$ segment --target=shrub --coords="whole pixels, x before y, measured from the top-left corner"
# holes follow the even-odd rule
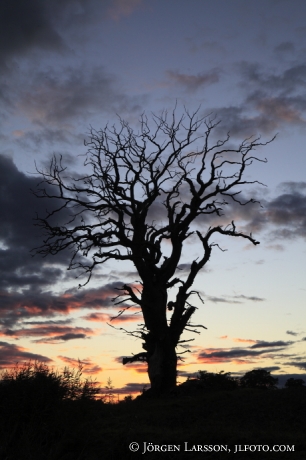
[[[195,390],[230,390],[234,389],[238,387],[238,382],[236,378],[232,377],[230,373],[224,373],[224,371],[217,373],[210,373],[206,371],[198,371],[196,378],[191,379],[189,378],[184,382],[180,385],[180,392],[187,393],[193,392]]]
[[[271,376],[269,372],[263,369],[256,369],[246,373],[243,377],[240,378],[240,383],[241,387],[250,388],[273,389],[275,388],[278,381],[278,379]]]
[[[70,369],[67,367],[60,373],[49,368],[46,363],[30,362],[21,364],[17,364],[14,368],[3,371],[0,377],[0,402],[7,400],[23,401],[22,404],[32,405],[36,403],[43,406],[50,405],[63,400],[89,400],[94,399],[99,392],[95,382],[90,379],[86,379],[82,380],[82,365],[80,362],[77,369]]]
[[[299,378],[295,379],[296,378],[290,378],[286,381],[285,386],[287,388],[291,388],[304,387],[305,389],[305,381],[303,379]]]
[[[220,371],[219,373],[210,373],[206,371],[199,371],[197,377],[203,386],[208,389],[232,389],[237,388],[238,384],[237,379],[231,376],[231,373],[229,372],[224,373],[224,371]]]

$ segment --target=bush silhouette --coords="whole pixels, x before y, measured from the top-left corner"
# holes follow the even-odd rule
[[[95,383],[90,379],[86,379],[82,380],[82,366],[80,362],[77,369],[71,369],[67,367],[60,373],[49,368],[45,363],[35,362],[30,362],[19,365],[18,363],[14,368],[6,370],[2,373],[0,381],[0,402],[3,406],[5,400],[28,406],[29,409],[38,406],[42,409],[48,406],[53,406],[58,402],[65,400],[92,400],[100,392]]]
[[[206,371],[199,371],[197,378],[198,378],[201,383],[205,388],[216,389],[232,389],[237,388],[238,384],[236,378],[232,377],[230,372],[223,373],[225,372],[223,370],[218,373],[210,373]]]
[[[232,377],[230,372],[224,373],[224,371],[217,373],[212,373],[205,371],[198,371],[197,377],[193,379],[188,378],[185,382],[180,385],[180,389],[186,392],[197,390],[230,390],[234,389],[238,387],[238,380]]]
[[[250,388],[272,389],[275,388],[278,381],[278,379],[271,376],[269,372],[263,369],[256,369],[246,373],[241,379],[240,377],[240,383],[241,387]]]
[[[305,389],[305,381],[303,379],[299,378],[295,379],[296,378],[290,378],[286,381],[285,386],[287,388],[297,388],[304,387]]]

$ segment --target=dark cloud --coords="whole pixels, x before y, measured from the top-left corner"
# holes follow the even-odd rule
[[[275,231],[275,234],[282,238],[287,238],[306,237],[306,193],[294,192],[283,194],[270,201],[267,210],[267,215],[269,222],[274,224],[278,227]]]
[[[306,238],[306,182],[285,182],[279,185],[279,189],[285,191],[285,193],[281,193],[276,197],[269,200],[261,199],[264,209],[259,213],[254,213],[248,224],[252,228],[257,231],[269,229],[270,238],[287,239]]]
[[[188,275],[190,271],[191,263],[180,263],[177,267],[176,276],[182,277]],[[207,273],[211,271],[210,269],[209,269],[204,266],[200,273],[202,273],[206,272]]]
[[[56,325],[46,324],[34,327],[24,327],[21,329],[7,329],[2,331],[2,335],[11,337],[15,338],[26,337],[44,337],[40,339],[34,341],[40,343],[47,342],[51,342],[66,341],[77,338],[85,338],[90,336],[94,334],[93,330],[89,328],[77,327],[72,327],[66,326]]]
[[[0,26],[1,32],[0,37],[0,59],[3,60],[8,57],[22,54],[33,48],[45,50],[58,50],[63,48],[63,42],[61,37],[52,22],[54,16],[47,6],[57,5],[58,1],[51,1],[29,0],[25,1],[21,0],[12,0],[0,2]]]
[[[34,51],[43,53],[48,52],[64,53],[63,52],[71,51],[65,37],[68,29],[69,31],[77,30],[80,36],[80,27],[82,27],[82,37],[84,40],[84,29],[87,24],[96,22],[98,17],[102,21],[111,5],[110,0],[103,2],[98,2],[95,0],[46,0],[42,1],[38,0],[12,0],[0,2],[0,27],[1,31],[0,42],[0,62],[9,66],[11,65],[10,58],[15,57],[25,56]]]
[[[214,303],[221,303],[240,304],[241,302],[236,300],[230,299],[226,297],[209,296],[208,295],[207,300]]]
[[[89,321],[98,322],[106,322],[110,320],[110,318],[109,314],[98,312],[93,312],[95,313],[91,313],[82,317],[82,319]]]
[[[198,372],[192,372],[188,371],[178,370],[178,377],[183,377],[187,379],[190,378],[197,378],[198,374]]]
[[[31,250],[42,243],[42,235],[40,229],[34,226],[35,211],[39,216],[44,216],[46,206],[50,211],[58,204],[56,199],[49,199],[48,203],[34,196],[30,189],[35,190],[40,177],[34,176],[28,176],[18,171],[11,159],[0,155],[0,217],[1,221],[0,232],[0,323],[2,327],[2,332],[12,330],[19,324],[17,330],[12,332],[12,336],[17,335],[31,335],[29,328],[31,321],[42,316],[47,319],[60,315],[68,315],[72,310],[86,309],[109,308],[114,306],[112,301],[120,292],[123,283],[119,281],[106,284],[104,279],[101,279],[102,287],[94,289],[71,289],[61,294],[52,292],[53,287],[59,281],[63,281],[75,277],[77,273],[67,272],[71,255],[68,251],[53,257],[43,259],[38,255],[32,257]],[[55,331],[52,335],[63,341],[82,337],[74,335],[87,333],[83,331],[68,330],[64,331]],[[52,323],[47,326],[37,321],[36,331],[41,331],[42,337],[50,335]],[[66,222],[69,218],[69,212],[65,211],[63,215],[57,217],[59,224]],[[20,325],[27,320],[26,329],[22,332]],[[127,316],[125,320],[133,320]],[[32,335],[35,331],[32,327]],[[126,305],[122,303],[121,308]]]
[[[1,221],[0,232],[0,277],[1,301],[13,306],[14,302],[20,303],[25,293],[29,301],[29,308],[37,301],[42,310],[48,310],[46,305],[50,299],[50,293],[46,289],[48,285],[53,286],[58,281],[67,276],[67,269],[71,256],[70,252],[62,252],[55,257],[43,259],[37,254],[34,258],[35,251],[31,253],[32,249],[42,244],[43,236],[41,229],[35,225],[35,215],[44,216],[47,208],[51,210],[58,206],[60,202],[55,198],[45,200],[37,198],[31,191],[37,189],[37,184],[41,179],[38,175],[28,176],[18,170],[10,158],[0,155],[0,217]],[[117,288],[123,285],[118,281],[100,290],[100,302],[105,298],[104,294],[111,295],[118,294]],[[56,224],[61,225],[71,219],[71,209],[56,217]],[[79,297],[83,302],[86,296],[83,290],[73,294],[70,290],[66,295],[75,303]],[[87,297],[88,302],[95,302]],[[75,272],[71,277],[77,276]],[[59,296],[55,302],[59,302]],[[102,304],[97,301],[96,305]],[[44,292],[39,291],[43,288]]]
[[[292,42],[288,41],[280,43],[278,46],[277,45],[274,49],[274,52],[279,55],[285,55],[289,54],[291,55],[293,54],[295,50],[295,46]]]
[[[107,5],[108,3],[107,15],[113,19],[117,21],[124,17],[131,15],[131,13],[138,9],[141,5],[143,0],[128,0],[130,1],[122,0],[114,0],[111,2],[106,2]]]
[[[91,313],[82,317],[82,319],[89,321],[96,322],[110,322],[114,324],[118,324],[120,322],[136,322],[142,319],[140,308],[135,308],[131,307],[130,309],[128,305],[126,305],[126,311],[121,310],[118,312],[112,314],[108,314],[101,312],[97,312]],[[125,311],[134,312],[134,313],[127,314]],[[121,304],[120,307],[122,308],[124,305]]]
[[[214,303],[221,303],[240,304],[245,302],[243,301],[261,302],[265,300],[266,299],[255,296],[236,295],[234,296],[224,296],[220,297],[212,296],[207,296],[206,299]]]
[[[130,363],[126,363],[123,367],[123,370],[128,370],[133,369],[135,372],[140,373],[147,373],[147,366],[145,362],[128,362]],[[121,364],[123,363],[123,360],[127,355],[123,356],[120,356],[115,358],[114,361]]]
[[[288,330],[287,329],[286,334],[294,336],[297,336],[298,334],[298,333]]]
[[[257,358],[263,357],[268,358],[279,356],[279,352],[289,346],[294,342],[274,341],[276,342],[256,341],[256,343],[246,348],[229,348],[207,349],[204,350],[198,354],[198,361],[208,364],[227,362],[234,362],[237,364],[243,364],[256,362]],[[249,340],[246,342],[253,342]],[[237,341],[241,341],[239,338]]]
[[[247,109],[248,107],[244,101],[240,106],[232,106],[217,108],[212,108],[211,111],[215,113],[222,122],[222,126],[215,127],[215,135],[220,136],[224,135],[224,129],[230,133],[233,138],[247,138],[251,136],[256,136],[261,133],[268,134],[275,133],[278,126],[277,121],[262,114],[251,115]]]
[[[273,341],[269,342],[265,341],[258,341],[253,345],[249,347],[252,349],[260,348],[279,347],[286,347],[291,345],[295,342],[290,341],[284,342],[286,341]]]
[[[86,373],[92,375],[92,374],[96,374],[102,371],[103,370],[100,366],[95,363],[93,363],[91,359],[87,358],[80,360],[75,359],[60,355],[60,356],[57,357],[64,362],[69,366],[73,367],[74,368],[79,368],[79,366],[82,366],[82,373]]]
[[[46,318],[59,315],[67,315],[74,311],[82,309],[113,308],[113,304],[112,299],[118,294],[117,287],[121,287],[122,283],[115,282],[95,289],[71,289],[66,291],[62,294],[56,294],[51,291],[43,291],[39,289],[24,289],[20,292],[16,291],[0,291],[0,323],[5,328],[12,328],[15,324],[28,319],[43,316]]]
[[[45,127],[40,126],[37,130],[19,131],[14,131],[13,133],[15,142],[18,147],[24,149],[31,150],[32,153],[36,146],[37,151],[41,150],[41,146],[46,144],[51,146],[55,145],[59,142],[62,146],[66,145],[70,147],[72,143],[76,143],[79,141],[78,136],[74,135],[71,129],[70,130],[66,127],[65,129]],[[67,155],[69,159],[69,155],[65,154],[65,162],[67,162]]]
[[[137,114],[143,110],[144,97],[138,96],[133,98],[123,92],[121,80],[101,67],[88,64],[84,56],[84,61],[80,66],[80,61],[72,63],[75,56],[75,47],[92,39],[92,31],[86,27],[96,22],[102,22],[117,12],[119,16],[129,14],[137,7],[138,0],[130,2],[128,6],[119,0],[106,0],[102,2],[95,0],[14,0],[0,2],[0,62],[2,73],[0,79],[0,99],[2,110],[0,117],[7,118],[12,115],[26,117],[40,127],[34,130],[30,128],[25,132],[16,132],[18,144],[24,146],[33,143],[41,148],[40,141],[52,143],[68,143],[74,134],[74,127],[70,123],[77,117],[83,120],[102,111],[132,114],[135,110]],[[61,53],[61,58],[55,65],[52,60],[52,52]],[[70,66],[64,58],[68,54]]]
[[[24,326],[31,325],[39,326],[43,326],[56,325],[56,326],[63,325],[71,324],[74,320],[72,319],[68,319],[62,320],[57,319],[56,321],[52,320],[44,321],[27,321],[23,322]]]
[[[220,74],[220,69],[214,69],[208,72],[203,72],[196,75],[185,74],[180,72],[171,70],[167,71],[167,75],[170,81],[170,84],[180,85],[188,91],[196,91],[201,87],[210,85],[219,82]]]
[[[237,67],[242,78],[241,86],[245,91],[244,99],[238,104],[225,107],[214,107],[209,110],[216,114],[218,118],[223,121],[222,126],[215,128],[215,134],[219,136],[223,133],[225,129],[230,132],[232,137],[247,137],[260,134],[274,134],[282,127],[290,125],[293,126],[305,126],[306,121],[305,117],[306,103],[305,89],[306,83],[306,66],[304,63],[294,65],[278,73],[272,73],[262,66],[256,63],[242,62]],[[286,43],[287,49],[291,45]]]
[[[48,362],[53,361],[50,359],[42,355],[29,352],[24,348],[16,345],[0,341],[0,367],[8,367],[19,362],[30,361]]]
[[[305,358],[300,358],[300,360],[299,361],[296,357],[295,359],[297,360],[294,360],[282,363],[285,365],[292,366],[293,366],[298,368],[304,371],[306,371],[306,360],[304,361],[301,360]]]
[[[143,391],[149,388],[150,384],[147,382],[145,383],[128,383],[123,387],[118,389],[114,389],[114,393],[119,394],[128,394],[143,393]]]
[[[237,299],[248,300],[255,302],[261,302],[265,300],[266,299],[255,296],[235,295],[237,296],[233,296],[233,298]]]
[[[42,233],[34,224],[35,213],[45,215],[46,204],[35,197],[31,191],[36,189],[38,179],[34,176],[27,176],[19,171],[10,158],[0,155],[0,217],[1,221],[0,232],[0,289],[18,288],[20,289],[31,286],[32,289],[53,284],[63,277],[63,272],[59,265],[53,267],[40,259],[32,257],[30,250],[42,244]],[[69,253],[61,254],[57,260],[58,265],[62,262],[67,266],[69,262]],[[48,205],[50,210],[57,204],[55,199],[50,199]]]
[[[306,86],[306,64],[298,64],[288,68],[277,74],[275,73],[270,73],[257,63],[242,62],[240,65],[240,72],[243,77],[244,85],[250,88],[251,84],[259,93],[257,94],[266,94],[272,90],[274,95],[284,96],[290,94],[288,93],[294,94],[298,91]]]
[[[70,121],[76,117],[87,118],[98,112],[103,106],[103,110],[117,109],[118,113],[122,113],[123,108],[129,104],[129,98],[120,92],[116,86],[116,78],[107,72],[103,68],[85,69],[80,67],[78,68],[68,68],[57,71],[50,69],[36,73],[33,77],[29,79],[28,84],[19,89],[18,100],[18,109],[23,111],[34,122],[42,126],[51,123],[59,126],[65,121]],[[66,137],[66,133],[55,131],[57,138]],[[53,131],[51,136],[55,137]]]
[[[12,132],[13,136],[12,141],[20,148],[32,149],[36,148],[41,152],[42,146],[59,145],[65,146],[82,145],[84,140],[84,130],[80,136],[78,122],[83,124],[102,112],[110,114],[119,113],[128,117],[141,112],[146,99],[146,95],[137,95],[131,96],[123,92],[121,79],[101,67],[87,67],[78,63],[74,66],[52,67],[45,66],[43,70],[25,69],[20,75],[17,71],[10,78],[10,83],[0,81],[0,86],[5,87],[0,94],[0,103],[3,98],[2,108],[4,117],[13,116],[22,116],[32,123],[27,129],[17,129]]]
[[[207,364],[214,363],[228,362],[240,360],[240,361],[245,362],[253,358],[258,357],[268,352],[264,351],[256,351],[248,349],[234,348],[236,349],[215,349],[211,351],[209,349],[205,351],[199,353],[198,358],[199,361]]]
[[[277,195],[272,198],[267,198],[264,194],[264,189],[253,191],[253,198],[261,203],[261,206],[257,203],[242,206],[232,201],[228,200],[228,204],[223,207],[223,215],[219,217],[215,215],[199,217],[198,221],[203,229],[203,223],[210,226],[217,225],[225,225],[234,220],[238,228],[245,233],[251,232],[256,233],[269,231],[269,240],[273,239],[273,243],[270,247],[277,250],[283,250],[282,246],[276,243],[276,240],[290,240],[306,237],[306,182],[291,182],[282,182],[277,189]],[[243,202],[247,202],[251,195],[240,194],[239,198]]]
[[[72,340],[77,339],[83,339],[90,338],[86,335],[88,334],[76,333],[69,333],[61,335],[55,336],[48,338],[44,338],[33,341],[33,342],[38,343],[50,343],[55,344]]]

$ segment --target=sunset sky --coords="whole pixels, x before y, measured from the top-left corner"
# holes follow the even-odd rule
[[[191,112],[200,107],[199,116],[214,114],[221,122],[215,131],[216,140],[229,132],[234,145],[251,136],[261,135],[263,143],[277,134],[275,141],[255,153],[269,162],[255,164],[247,172],[247,180],[259,180],[267,186],[245,187],[243,196],[256,198],[263,205],[232,209],[228,222],[233,220],[262,243],[255,247],[245,240],[226,237],[217,240],[226,253],[214,248],[210,262],[198,277],[194,287],[200,291],[205,304],[194,298],[197,309],[192,322],[208,327],[198,335],[186,332],[184,339],[194,338],[179,365],[179,382],[201,369],[211,372],[227,371],[240,375],[255,368],[265,368],[277,376],[302,374],[306,378],[306,249],[306,1],[300,0],[12,0],[0,2],[0,299],[0,368],[6,368],[23,361],[42,360],[55,368],[76,365],[78,358],[83,362],[85,374],[94,376],[103,388],[110,377],[115,387],[124,393],[139,391],[148,383],[145,364],[122,366],[122,357],[142,351],[141,342],[106,324],[118,311],[111,302],[122,283],[136,283],[139,278],[132,265],[109,263],[85,287],[78,289],[79,281],[73,271],[67,271],[69,253],[46,257],[33,256],[29,251],[43,243],[40,229],[34,226],[35,215],[44,216],[49,201],[37,199],[32,192],[41,177],[35,171],[47,167],[53,155],[62,155],[70,175],[82,173],[84,143],[91,125],[96,130],[118,122],[118,115],[136,128],[141,114],[160,113],[163,108],[172,111],[176,104],[178,117],[185,107]],[[131,309],[110,324],[132,331],[142,322],[141,315]],[[198,248],[190,243],[181,262],[182,272],[196,256]]]

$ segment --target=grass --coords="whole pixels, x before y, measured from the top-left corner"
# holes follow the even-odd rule
[[[232,390],[200,390],[158,399],[141,398],[117,404],[108,404],[88,398],[51,398],[46,394],[35,399],[35,395],[24,401],[26,394],[12,393],[4,399],[0,390],[0,460],[98,460],[151,458],[176,459],[228,459],[233,458],[244,460],[248,458],[306,460],[306,388],[271,390],[241,388]],[[210,444],[214,445],[227,444],[233,449],[235,444],[295,445],[295,452],[271,453],[238,452],[237,454],[220,452],[204,453],[183,450],[184,442],[191,444]],[[181,446],[181,452],[148,452],[142,456],[144,442],[156,445],[173,444]],[[137,442],[140,446],[139,452],[131,452],[128,445],[132,442]]]

